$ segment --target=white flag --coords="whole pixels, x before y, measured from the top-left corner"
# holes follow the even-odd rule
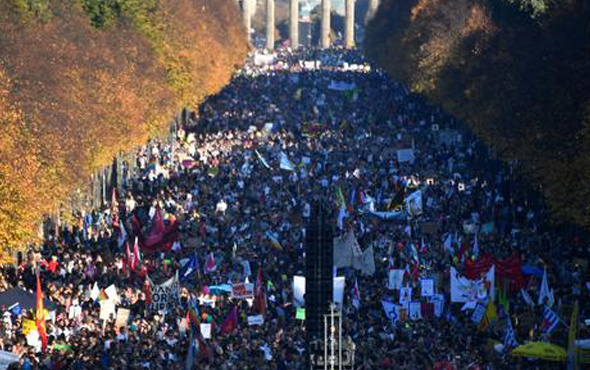
[[[289,160],[287,156],[284,152],[280,152],[279,159],[280,157],[280,168],[284,170],[290,171],[294,171],[295,169],[295,165]]]
[[[405,272],[405,270],[401,269],[390,269],[389,272],[389,281],[388,288],[392,290],[398,290],[402,285]]]
[[[393,323],[397,322],[399,319],[399,306],[391,302],[387,301],[382,301],[382,305],[385,312],[385,314],[389,320]]]
[[[546,269],[545,268],[543,277],[538,300],[538,304],[540,305],[544,304],[545,297],[546,299],[547,297],[547,306],[551,307],[554,303],[553,291],[549,289],[549,287],[547,277]]]
[[[123,221],[120,221],[120,232],[118,238],[118,246],[119,248],[124,244],[126,239],[127,239],[127,234],[124,226]]]
[[[355,279],[355,285],[353,286],[352,295],[352,305],[358,310],[360,307],[360,292],[358,286],[358,281],[359,280]]]
[[[526,290],[523,289],[525,288],[521,288],[521,293],[523,297],[523,298],[528,305],[533,306],[535,305],[534,302]]]

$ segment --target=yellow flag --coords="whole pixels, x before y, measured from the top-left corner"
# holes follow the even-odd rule
[[[25,336],[29,334],[31,331],[35,331],[38,329],[34,320],[24,319],[23,318],[22,326],[23,330],[22,328],[23,333]]]
[[[490,299],[489,298],[484,317],[478,326],[479,331],[480,330],[485,330],[492,322],[496,321],[497,317],[497,311],[492,299]]]

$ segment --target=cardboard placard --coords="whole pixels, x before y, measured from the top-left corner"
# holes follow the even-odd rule
[[[109,320],[111,317],[116,315],[116,305],[114,301],[110,300],[104,300],[100,302],[100,316],[99,316],[101,320]]]
[[[115,327],[118,328],[123,327],[127,327],[128,320],[130,315],[130,310],[128,309],[122,308],[118,308],[117,311],[115,323]]]
[[[419,302],[410,302],[409,305],[409,315],[410,319],[415,320],[417,320],[421,318],[421,303]]]
[[[434,279],[430,278],[425,278],[420,280],[421,286],[421,296],[424,297],[432,297],[434,294]]]
[[[299,320],[305,320],[306,317],[305,308],[299,307],[296,310],[296,319]]]
[[[201,324],[200,325],[200,330],[202,335],[204,339],[210,339],[211,337],[211,324],[209,323],[203,323]]]
[[[231,297],[235,299],[246,299],[253,298],[254,296],[254,284],[250,283],[237,283],[232,285],[232,288]]]
[[[260,314],[260,315],[247,316],[248,325],[250,326],[257,325],[263,325],[264,323],[264,316]]]

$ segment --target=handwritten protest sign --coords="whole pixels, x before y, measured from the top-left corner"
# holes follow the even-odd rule
[[[166,311],[175,308],[179,303],[179,289],[178,272],[176,275],[164,283],[160,285],[155,286],[152,292],[151,299],[150,309],[156,311]]]

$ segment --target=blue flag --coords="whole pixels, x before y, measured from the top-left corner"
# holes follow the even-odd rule
[[[21,308],[19,301],[8,308],[9,312],[11,312],[12,315],[18,316],[22,315],[22,306]]]
[[[179,275],[180,281],[185,280],[190,277],[193,273],[197,271],[197,269],[198,263],[196,254],[191,257],[180,267]]]

